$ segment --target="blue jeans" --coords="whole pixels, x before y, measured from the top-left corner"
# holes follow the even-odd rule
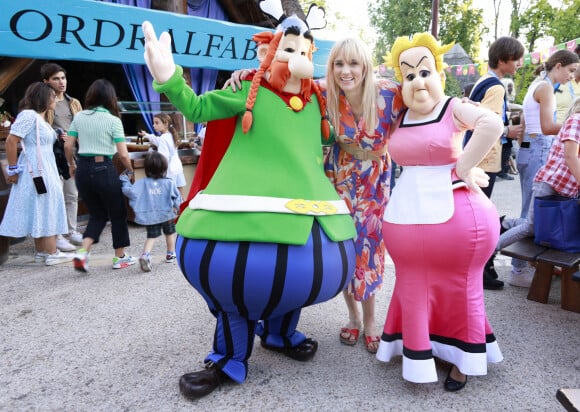
[[[542,182],[533,182],[532,196],[526,218],[505,218],[502,223],[503,226],[509,229],[500,236],[496,250],[500,250],[505,247],[510,245],[521,239],[534,235],[534,198],[539,197],[548,196],[558,194],[549,184]],[[512,266],[515,268],[522,268],[526,266],[526,262],[520,259],[513,258],[512,261]]]
[[[110,219],[113,244],[114,249],[130,246],[125,199],[121,189],[121,182],[112,161],[107,157],[101,162],[96,162],[94,157],[79,156],[77,161],[76,182],[79,194],[89,210],[89,221],[83,236],[92,238],[96,244],[108,220]]]
[[[519,149],[516,161],[519,174],[522,198],[522,204],[520,218],[526,218],[530,206],[532,194],[532,187],[535,176],[537,172],[546,162],[553,140],[553,136],[546,136],[538,133],[534,139],[530,135],[526,134]]]

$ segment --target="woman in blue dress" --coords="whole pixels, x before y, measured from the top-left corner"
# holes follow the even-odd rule
[[[54,90],[47,84],[37,82],[29,86],[21,103],[22,110],[17,117],[6,140],[7,180],[12,186],[4,217],[0,225],[0,235],[8,237],[22,237],[30,235],[34,240],[36,251],[35,260],[50,266],[72,260],[73,255],[61,252],[56,248],[56,235],[68,232],[64,199],[53,151],[53,145],[57,137],[55,132],[45,120],[45,114],[48,109],[54,109],[56,103]],[[38,181],[40,176],[44,185],[44,191],[40,182],[35,185],[34,178]],[[23,147],[19,156],[17,152],[18,142]]]

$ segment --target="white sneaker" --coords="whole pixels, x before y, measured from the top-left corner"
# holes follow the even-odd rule
[[[61,235],[58,235],[56,241],[56,245],[57,249],[58,249],[65,252],[71,252],[76,250],[76,247],[73,245],[66,239]]]
[[[120,269],[125,268],[136,263],[137,263],[137,259],[125,253],[123,257],[120,258],[115,256],[113,259],[113,269]]]
[[[57,250],[54,254],[50,254],[46,257],[45,264],[45,265],[50,266],[66,262],[69,262],[73,260],[74,254],[70,253],[64,253],[57,249]]]
[[[144,253],[140,256],[139,260],[140,266],[142,271],[146,272],[150,272],[152,269],[152,265],[151,258],[150,254],[146,253]]]
[[[82,234],[76,231],[71,231],[68,237],[68,238],[70,242],[71,243],[75,245],[80,245],[82,244],[83,236]]]
[[[37,263],[44,263],[46,260],[46,258],[49,254],[45,252],[36,252],[34,256],[34,261]]]
[[[520,287],[529,288],[531,284],[534,277],[535,269],[531,267],[527,266],[522,268],[518,268],[512,267],[512,269],[508,281],[509,284],[513,286]]]

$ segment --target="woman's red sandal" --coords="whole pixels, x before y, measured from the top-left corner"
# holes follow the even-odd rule
[[[341,329],[339,337],[341,342],[342,343],[349,346],[354,346],[357,342],[359,337],[359,333],[360,333],[359,329],[352,328],[352,329],[344,327]],[[348,336],[342,336],[345,335],[348,334]]]

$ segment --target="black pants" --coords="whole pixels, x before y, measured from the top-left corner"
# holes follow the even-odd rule
[[[93,239],[94,243],[98,243],[101,234],[108,220],[110,221],[114,249],[130,246],[130,242],[127,221],[127,214],[124,196],[121,189],[121,182],[112,161],[106,156],[103,161],[96,162],[94,157],[87,157],[79,156],[77,161],[78,167],[76,173],[76,184],[80,195],[89,210],[89,220],[84,235]]]

